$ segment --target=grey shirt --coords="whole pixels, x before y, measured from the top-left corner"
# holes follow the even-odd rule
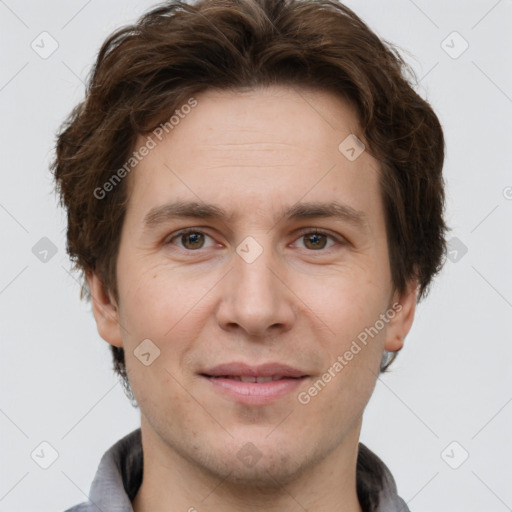
[[[65,512],[133,512],[131,502],[135,497],[142,482],[143,470],[143,462],[141,438],[141,430],[138,428],[115,443],[102,457],[90,489],[89,500],[66,510]],[[381,460],[363,444],[359,442],[359,454],[364,456],[358,460],[357,476],[358,484],[363,480],[378,491],[378,505],[374,512],[411,512],[406,504],[397,494],[396,484],[389,470]],[[382,485],[374,474],[360,465],[361,459],[365,459],[365,466],[375,468],[382,474]]]

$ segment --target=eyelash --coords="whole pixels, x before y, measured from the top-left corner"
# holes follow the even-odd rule
[[[305,228],[300,230],[296,239],[297,240],[307,235],[311,235],[315,234],[324,235],[337,243],[337,245],[347,245],[348,242],[343,238],[334,235],[330,232],[315,228]],[[184,235],[191,233],[199,233],[212,238],[212,237],[200,229],[192,228],[186,228],[173,234],[170,238],[168,237],[164,243],[166,245],[171,245],[174,240]],[[331,248],[323,249],[313,250],[305,249],[309,252],[314,253],[329,252],[334,246],[329,247]],[[202,249],[191,250],[179,247],[182,250],[189,253],[199,252]]]

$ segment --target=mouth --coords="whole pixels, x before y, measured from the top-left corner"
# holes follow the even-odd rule
[[[201,377],[207,379],[212,387],[213,391],[227,398],[238,402],[255,405],[263,405],[282,398],[290,393],[303,383],[310,376],[300,370],[286,365],[275,363],[269,363],[257,366],[252,366],[241,363],[231,363],[214,367],[200,374]]]
[[[258,383],[278,381],[286,379],[298,379],[303,377],[286,377],[281,375],[267,376],[238,375],[229,375],[217,376],[202,374],[202,375],[210,378],[219,379],[229,379],[241,382],[248,383]]]

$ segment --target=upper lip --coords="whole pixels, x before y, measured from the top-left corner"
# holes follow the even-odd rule
[[[201,372],[204,375],[217,377],[224,376],[241,376],[264,377],[273,377],[278,376],[282,377],[297,378],[307,376],[307,374],[299,369],[288,366],[284,364],[271,362],[255,366],[240,362],[229,363],[221,364]]]

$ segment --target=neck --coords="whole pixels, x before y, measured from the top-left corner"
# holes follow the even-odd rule
[[[278,512],[303,512],[304,510],[348,512],[363,512],[356,495],[356,469],[359,437],[361,421],[347,434],[342,443],[334,448],[327,457],[313,463],[284,486],[276,481],[274,486],[260,487],[242,485],[231,480],[229,474],[223,477],[210,474],[192,461],[181,456],[155,432],[142,416],[141,423],[143,454],[143,481],[132,503],[134,512],[167,512],[172,509],[193,512],[237,512],[249,507],[252,511]]]

